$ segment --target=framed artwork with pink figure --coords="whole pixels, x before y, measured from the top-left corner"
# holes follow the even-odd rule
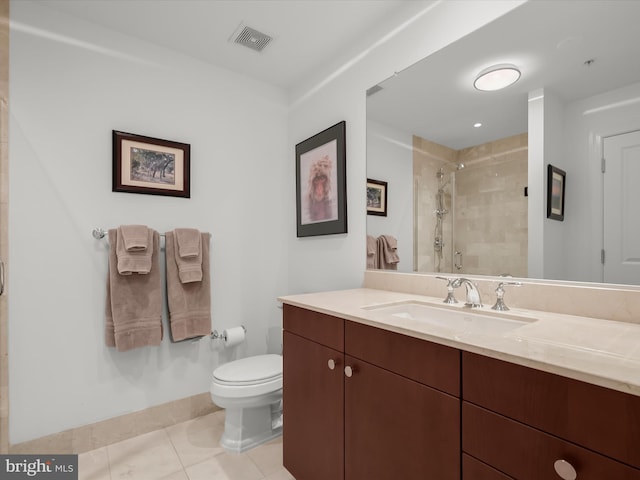
[[[297,237],[301,237],[347,233],[346,186],[346,171],[345,122],[343,121],[311,137],[296,145],[296,196],[297,218]]]

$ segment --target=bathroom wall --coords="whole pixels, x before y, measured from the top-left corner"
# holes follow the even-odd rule
[[[275,298],[289,290],[287,243],[292,231],[293,146],[287,142],[287,98],[282,90],[47,9],[46,2],[19,1],[11,2],[12,29],[11,34],[9,256],[11,262],[9,312],[10,443],[17,443],[209,391],[212,369],[233,357],[280,350],[281,313]],[[171,344],[167,329],[161,346],[120,353],[105,346],[103,337],[107,244],[90,236],[94,227],[110,228],[127,223],[145,223],[161,232],[185,225],[212,232],[212,325],[219,330],[244,323],[248,331],[247,342],[231,351],[220,350],[207,339],[195,344]],[[111,192],[111,133],[113,129],[191,144],[191,199]]]
[[[372,121],[367,121],[367,178],[387,182],[387,216],[366,215],[366,230],[368,234],[377,237],[381,235],[394,235],[398,242],[398,254],[400,258],[397,270],[403,272],[413,272],[413,189],[406,186],[412,185],[413,170],[412,161],[412,134]]]
[[[362,285],[362,273],[367,266],[364,253],[366,233],[366,90],[376,84],[523,3],[523,1],[498,1],[413,2],[414,14],[404,18],[390,17],[386,23],[356,44],[344,48],[343,53],[331,63],[322,67],[292,92],[290,112],[288,120],[289,156],[293,158],[295,144],[342,120],[346,120],[347,148],[348,234],[327,237],[295,238],[295,225],[288,226],[289,272],[289,293],[295,293],[356,287]],[[293,195],[295,183],[293,165],[289,173],[290,195]],[[295,202],[288,209],[289,218],[295,216]]]
[[[565,259],[565,269],[564,276],[559,278],[599,282],[603,281],[603,269],[600,259],[600,250],[602,246],[603,230],[603,185],[601,168],[602,146],[602,138],[608,136],[640,129],[640,82],[622,88],[565,105],[561,115],[564,126],[564,168],[567,172],[566,213],[564,222],[565,228],[561,252]]]

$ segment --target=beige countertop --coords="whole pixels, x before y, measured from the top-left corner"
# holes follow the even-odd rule
[[[482,308],[471,310],[461,304],[445,305],[440,298],[381,290],[363,288],[356,289],[284,296],[277,299],[282,302],[414,337],[553,373],[624,392],[640,396],[640,324],[621,322],[515,308],[507,312],[496,312],[486,305]],[[478,314],[523,320],[525,325],[502,333],[491,334],[465,329],[453,329],[410,318],[392,315],[383,308],[389,304],[402,304],[408,302],[421,302],[437,308],[455,311],[468,318]]]

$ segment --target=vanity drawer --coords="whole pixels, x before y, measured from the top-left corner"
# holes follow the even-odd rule
[[[510,477],[468,455],[463,453],[462,456],[462,476],[463,480],[514,480]]]
[[[285,330],[339,351],[344,351],[344,320],[340,318],[294,306],[285,304],[283,306],[283,328]]]
[[[353,322],[345,321],[345,351],[350,355],[426,385],[458,397],[460,396],[460,350],[416,338]]]
[[[560,479],[554,468],[554,463],[560,459],[570,463],[577,473],[577,478],[581,480],[600,480],[604,479],[627,480],[640,480],[640,471],[611,459],[474,405],[463,401],[462,412],[462,445],[463,451],[473,456],[518,480]]]
[[[574,443],[598,452],[640,469],[640,397],[616,391],[545,372],[470,353],[463,352],[463,399]]]

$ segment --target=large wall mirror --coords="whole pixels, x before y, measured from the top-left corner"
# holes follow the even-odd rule
[[[391,266],[399,271],[492,275],[640,285],[640,175],[640,44],[640,31],[635,24],[640,17],[640,1],[560,1],[529,1],[491,23],[369,89],[367,93],[367,178],[387,183],[386,215],[367,215],[368,243],[380,238],[395,237],[399,262]],[[480,91],[472,84],[482,70],[501,64],[514,65],[522,74],[516,82],[500,91]],[[546,217],[548,165],[565,172],[563,219]],[[368,267],[381,268],[379,261],[368,258]]]

